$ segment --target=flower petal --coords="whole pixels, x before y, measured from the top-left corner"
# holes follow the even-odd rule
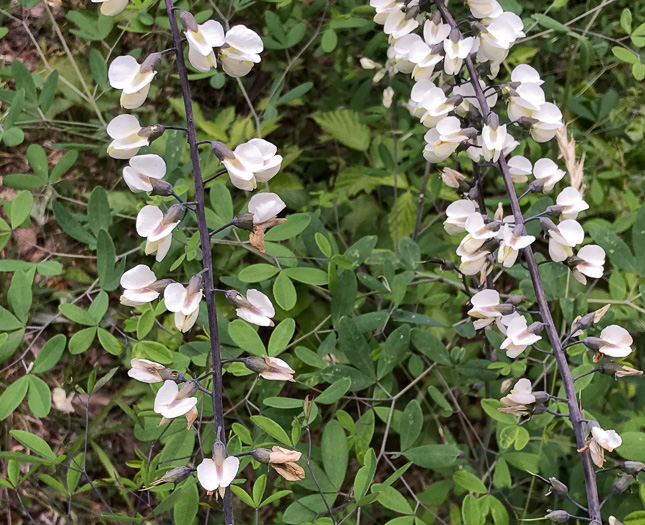
[[[139,235],[145,238],[152,236],[156,231],[163,219],[163,212],[158,206],[146,205],[139,212],[136,219],[136,230]],[[156,240],[155,238],[150,240]]]
[[[123,139],[137,133],[141,130],[141,126],[138,120],[135,116],[127,114],[122,114],[111,120],[107,127],[107,132],[110,137],[114,139]]]
[[[167,310],[171,312],[180,312],[184,305],[187,293],[186,289],[181,283],[172,283],[166,287],[164,293],[164,299]]]
[[[134,267],[123,274],[120,281],[121,286],[125,289],[132,289],[134,290],[143,288],[155,282],[157,278],[153,271],[147,266],[142,264]]]

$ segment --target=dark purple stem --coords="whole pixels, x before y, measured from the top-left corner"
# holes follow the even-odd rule
[[[220,342],[217,318],[217,313],[214,294],[210,292],[214,287],[214,282],[211,243],[205,215],[205,192],[200,163],[188,76],[181,44],[181,37],[172,0],[164,0],[170,24],[174,46],[176,50],[177,67],[183,96],[186,115],[186,130],[195,181],[196,214],[203,258],[205,299],[207,305],[209,326],[212,367],[212,397],[215,426],[220,433],[220,440],[225,441],[223,406],[222,402],[223,392]],[[224,520],[226,525],[234,525],[234,519],[231,492],[227,487],[223,500]]]
[[[532,250],[530,246],[523,250],[525,258],[536,296],[539,309],[559,370],[566,394],[569,411],[569,417],[573,427],[578,450],[584,448],[586,444],[586,435],[583,418],[577,403],[573,379],[551,313],[541,280],[538,267]],[[580,454],[585,480],[589,514],[591,518],[591,525],[601,525],[601,509],[596,482],[596,477],[589,452],[585,451]],[[519,202],[504,155],[499,158],[498,165],[503,177],[512,211],[517,225],[524,222]],[[491,111],[479,82],[479,78],[471,58],[467,57],[465,62],[476,96],[485,119]],[[445,21],[453,28],[458,26],[442,0],[434,0]]]

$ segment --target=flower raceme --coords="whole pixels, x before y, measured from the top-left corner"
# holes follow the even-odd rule
[[[250,191],[256,189],[258,182],[267,182],[279,172],[283,158],[277,152],[276,146],[263,139],[252,139],[248,142],[238,145],[233,152],[221,142],[211,142],[212,150],[226,168],[233,185],[239,189]]]
[[[141,209],[136,220],[136,229],[138,234],[146,239],[145,253],[148,255],[156,252],[156,261],[161,262],[169,250],[172,240],[172,232],[179,224],[184,212],[183,205],[177,204],[170,207],[165,215],[160,208],[156,206],[148,205]]]
[[[128,109],[135,109],[141,106],[145,101],[148,95],[151,83],[156,74],[161,58],[161,53],[153,53],[146,58],[142,64],[139,64],[135,58],[129,55],[124,56],[120,56],[113,60],[109,67],[108,74],[109,83],[113,88],[122,90],[120,101],[121,107]]]

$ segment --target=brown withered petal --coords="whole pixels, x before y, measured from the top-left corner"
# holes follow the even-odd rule
[[[274,463],[278,464],[298,461],[301,457],[301,453],[295,450],[291,450],[283,448],[278,446],[274,446],[270,454],[270,463]]]
[[[198,409],[194,408],[187,412],[185,416],[187,420],[187,429],[190,429],[195,420],[197,419],[198,415]]]
[[[252,246],[262,253],[265,253],[264,234],[264,228],[256,226],[249,236],[249,240]]]
[[[288,481],[298,481],[305,478],[305,472],[303,468],[299,465],[295,463],[291,462],[290,463],[276,464],[271,464],[278,474]]]

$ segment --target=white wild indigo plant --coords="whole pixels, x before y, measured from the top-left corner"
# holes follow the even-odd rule
[[[530,159],[516,152],[520,139],[528,136],[540,145],[566,133],[560,109],[546,98],[539,72],[528,64],[517,65],[506,82],[495,81],[513,44],[525,35],[522,20],[512,12],[504,11],[497,0],[469,0],[450,3],[450,10],[443,0],[369,0],[376,11],[375,20],[389,37],[388,61],[373,80],[377,82],[387,74],[390,82],[397,73],[410,75],[413,81],[410,98],[404,105],[427,129],[423,155],[430,165],[442,164],[463,149],[472,161],[471,177],[446,166],[441,171],[443,182],[463,197],[447,207],[444,228],[449,235],[464,235],[456,251],[462,262],[457,266],[449,261],[442,261],[444,268],[460,272],[466,284],[470,276],[480,290],[469,299],[472,307],[468,312],[477,330],[496,330],[505,337],[499,347],[512,360],[532,352],[540,352],[557,364],[564,396],[560,398],[545,391],[535,391],[530,379],[520,378],[502,400],[499,410],[525,420],[544,412],[566,421],[564,432],[572,427],[584,475],[587,502],[574,501],[566,486],[554,477],[546,481],[554,494],[571,499],[583,516],[574,516],[563,510],[550,511],[545,518],[560,524],[574,518],[600,525],[602,507],[611,495],[625,491],[645,465],[637,462],[620,462],[616,467],[604,468],[605,454],[621,446],[621,437],[613,430],[602,429],[598,422],[585,416],[574,386],[576,381],[592,373],[611,374],[616,378],[643,373],[617,361],[632,354],[632,337],[622,326],[608,325],[599,333],[594,328],[610,306],[577,318],[562,333],[555,325],[542,281],[540,267],[545,264],[567,264],[572,276],[581,283],[604,276],[605,251],[599,246],[585,243],[585,234],[577,216],[589,208],[581,193],[580,179],[566,187],[565,173],[551,157]],[[495,288],[504,270],[520,265],[530,274],[534,298],[500,294]],[[573,378],[566,349],[583,344],[598,365],[591,371]],[[522,199],[532,193],[557,193],[556,204],[526,218]],[[509,199],[505,207],[501,201],[492,214],[487,207],[486,192],[500,176]],[[623,473],[603,500],[599,499],[598,474],[618,467]],[[383,104],[389,108],[396,103],[396,93],[390,85],[383,92]],[[535,258],[545,242],[549,258]],[[532,221],[537,221],[542,229],[529,234]],[[367,59],[363,67],[374,68],[374,63]]]

